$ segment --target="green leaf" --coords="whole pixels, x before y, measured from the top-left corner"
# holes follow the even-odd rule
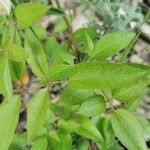
[[[13,43],[19,45],[17,46],[21,46],[22,42],[21,44],[21,41],[19,33],[15,28],[15,26],[9,26],[5,24],[3,24],[2,29],[2,35],[1,44],[3,49],[7,50],[7,47],[9,47],[9,45]]]
[[[111,119],[110,115],[106,115],[108,116],[100,116],[102,117],[97,116],[92,118],[92,121],[94,121],[96,126],[101,133],[104,139],[104,142],[102,143],[97,143],[97,145],[100,149],[104,150],[102,149],[107,150],[113,150],[113,149],[117,150],[119,146],[117,141],[116,141],[115,137],[111,124]]]
[[[41,78],[45,76],[47,73],[48,69],[48,65],[46,57],[46,55],[40,42],[37,38],[33,33],[33,32],[30,31],[32,30],[26,30],[25,37],[25,49],[27,52],[29,57],[28,57],[27,61],[29,65],[34,73],[36,75]]]
[[[88,88],[86,89],[96,88],[109,89],[120,88],[120,87],[128,85],[132,83],[137,83],[137,80],[144,80],[149,77],[148,76],[149,73],[145,70],[138,68],[131,67],[124,64],[119,64],[103,62],[94,61],[92,62],[87,62],[79,64],[72,68],[68,69],[68,76],[74,76],[69,80],[69,84],[71,87],[80,88]]]
[[[121,55],[118,61],[118,62],[122,63],[126,61],[126,58],[132,49],[134,45],[138,39],[142,31],[143,30],[139,30],[138,32],[130,43],[124,50]]]
[[[9,150],[17,150],[24,149],[26,147],[27,141],[27,133],[25,132],[21,134],[15,134],[13,137],[11,144],[9,148]]]
[[[139,107],[140,103],[142,102],[142,97],[138,97],[138,98],[132,100],[126,103],[124,103],[124,108],[130,111],[130,112],[133,112],[136,111],[136,109]],[[142,93],[144,95],[144,93],[146,94],[144,90],[144,93]],[[143,91],[142,91],[143,92]]]
[[[46,116],[49,105],[49,97],[48,93],[46,89],[41,89],[43,90],[38,91],[33,97],[30,101],[27,108],[27,124],[28,142],[30,142],[39,134],[42,129],[42,127],[44,123]]]
[[[79,137],[76,143],[76,149],[79,150],[88,150],[89,146],[89,143],[86,139],[80,138]]]
[[[80,135],[93,140],[98,142],[102,142],[103,140],[103,138],[101,134],[95,126],[89,119],[89,118],[79,115],[78,115],[74,117],[74,120],[70,120],[64,121],[66,120],[60,120],[59,124],[60,126],[61,131],[68,133],[76,133]]]
[[[65,12],[61,9],[56,8],[54,7],[50,7],[48,12],[47,13],[47,14],[58,15],[65,15]]]
[[[112,116],[112,121],[111,119],[112,126],[116,136],[126,148],[133,150],[147,150],[143,135],[141,126],[134,116],[128,111],[124,109],[119,109],[115,111]]]
[[[61,130],[66,132],[67,133],[72,133],[76,131],[80,126],[78,123],[71,119],[66,121],[62,119],[60,120],[59,121],[59,126]]]
[[[75,39],[77,43],[80,48],[81,52],[85,52],[89,54],[91,54],[94,47],[93,41],[94,41],[97,36],[97,33],[95,29],[93,28],[82,28],[78,29],[76,32],[75,30],[74,36],[75,34]]]
[[[21,80],[24,75],[25,75],[26,71],[26,66],[25,62],[21,62],[9,61],[9,67],[11,75],[12,80],[15,81]]]
[[[52,150],[61,150],[59,149],[64,150],[72,150],[72,139],[70,134],[63,132],[60,130],[59,129],[58,133],[54,134],[50,136],[50,140],[49,149]]]
[[[11,46],[10,48],[9,44],[6,46],[9,46],[11,51],[11,52],[8,53],[9,64],[10,71],[11,75],[13,81],[16,81],[22,79],[23,75],[24,76],[26,72],[26,65],[25,61],[21,60],[20,57],[21,56],[24,60],[27,58],[24,58],[28,56],[26,52],[22,47],[21,39],[20,38],[19,33],[17,30],[14,34],[14,36],[13,43],[15,43],[10,45],[15,45],[12,47],[16,48],[15,47],[19,49],[17,49],[19,56],[18,54],[16,58],[15,54],[16,56],[16,49],[12,49],[14,50],[13,53],[14,56],[13,56],[14,60],[11,60],[10,61],[9,56],[12,51]],[[21,62],[19,62],[13,61],[17,59],[18,60],[20,59]]]
[[[1,65],[0,66],[0,73],[1,71],[0,76],[0,92],[4,95],[7,100],[10,100],[12,96],[12,85],[11,76],[9,68],[7,56],[7,52],[3,51],[1,51],[0,54]]]
[[[21,37],[20,37],[19,31],[17,30],[14,31],[14,36],[13,36],[13,43],[17,44],[18,46],[22,46],[22,41],[21,41]],[[12,34],[12,33],[9,33]],[[10,31],[10,32],[12,32]]]
[[[6,48],[8,45],[10,41],[10,30],[11,30],[7,25],[3,25],[2,28],[3,29],[2,32],[2,37],[1,44],[3,48]]]
[[[31,150],[47,150],[47,145],[48,143],[46,137],[40,137],[42,138],[38,138],[35,140],[34,141],[32,145],[32,146]]]
[[[61,141],[56,130],[51,130],[48,138],[49,138],[50,141],[57,142],[61,142]]]
[[[105,59],[112,56],[118,52],[123,49],[127,46],[128,46],[135,36],[135,33],[127,32],[120,32],[116,33],[113,33],[107,34],[101,37],[101,39],[97,42],[95,46],[95,50],[93,55],[92,57],[103,59]]]
[[[47,32],[44,27],[39,24],[35,24],[37,25],[32,26],[32,28],[35,33],[40,40],[45,40],[47,37]]]
[[[59,65],[55,65],[50,68],[47,75],[48,76],[48,80],[50,81],[54,81],[58,80],[63,79],[66,77],[66,73],[70,67],[72,65],[60,64]]]
[[[150,67],[148,65],[138,64],[132,63],[134,64],[130,63],[126,65],[136,68],[138,68],[148,71],[150,74]]]
[[[104,141],[102,136],[101,134],[96,127],[88,118],[78,115],[75,117],[75,120],[80,126],[75,132],[78,134],[90,139],[91,139],[98,142],[102,142]]]
[[[58,114],[59,114],[60,118],[63,119],[68,119],[73,111],[74,111],[74,109],[70,107],[64,106],[62,106],[56,103],[52,103],[51,102],[50,107],[53,112],[53,113]]]
[[[106,107],[106,105],[104,97],[99,95],[94,95],[96,96],[93,96],[85,100],[81,105],[77,113],[81,114],[81,115],[90,117],[98,115],[103,112],[105,111]]]
[[[52,37],[48,39],[46,43],[46,50],[49,57],[50,61],[52,65],[65,64],[74,64],[74,56],[70,53],[69,52],[68,48],[66,44],[59,44],[56,40],[56,38]]]
[[[67,30],[67,26],[63,18],[58,18],[60,19],[56,20],[56,22],[54,26],[54,32],[58,32],[59,33],[64,31]],[[68,18],[69,20],[71,19],[69,18]]]
[[[86,41],[86,37],[85,39],[87,33],[88,35],[91,39],[94,39],[97,35],[96,30],[93,28],[81,28],[77,30],[76,30],[74,34],[75,36],[75,38],[78,43],[82,42],[85,43]]]
[[[82,89],[78,89],[72,88],[68,86],[69,87],[66,87],[60,99],[60,105],[66,106],[70,106],[79,105],[83,102],[88,98],[93,95],[93,91],[91,90]]]
[[[15,8],[15,15],[17,19],[17,28],[19,29],[23,29],[28,27],[39,21],[48,11],[49,9],[49,7],[43,4],[39,3],[29,2],[30,3],[25,3],[21,4],[16,7]]]
[[[42,78],[41,83],[41,85],[46,85],[51,81],[63,80],[68,79],[66,77],[68,70],[71,66],[72,65],[60,64],[59,65],[55,65],[50,67],[50,69],[49,69],[46,77],[44,78]]]
[[[139,105],[142,100],[142,97],[146,94],[148,87],[147,89],[147,85],[150,83],[150,79],[149,78],[147,79],[142,80],[142,79],[137,81],[135,84],[130,84],[130,86],[125,86],[119,89],[116,89],[112,90],[112,95],[113,93],[114,97],[120,101],[124,102],[124,104],[125,108],[131,111],[135,111]],[[127,65],[135,68],[139,68],[146,71],[146,72],[150,73],[150,69],[149,66],[144,65],[140,64],[127,64]]]
[[[51,126],[49,125],[55,121],[55,115],[50,108],[50,106],[47,111],[46,117],[45,120],[44,125],[47,129]]]
[[[8,55],[9,59],[17,62],[21,62],[25,61],[28,57],[28,55],[26,51],[20,46],[16,44],[11,44],[6,48],[9,50]]]
[[[147,142],[150,138],[150,124],[148,120],[143,116],[138,114],[139,115],[135,115],[136,118],[140,124],[142,128],[144,137]]]
[[[94,44],[90,36],[86,33],[86,45],[87,45],[85,49],[85,53],[86,51],[90,57],[93,53],[94,51]]]
[[[71,135],[60,131],[58,134],[61,140],[61,143],[57,145],[59,146],[56,146],[58,150],[61,150],[59,149],[64,150],[72,150],[72,139]]]
[[[0,105],[0,123],[1,121],[0,126],[0,148],[3,150],[8,150],[10,144],[12,140],[16,127],[18,122],[20,109],[21,105],[21,101],[19,97],[12,97],[12,100],[7,103],[8,102],[4,102],[4,103]]]
[[[124,102],[128,102],[134,100],[143,96],[144,96],[145,92],[144,92],[147,86],[150,81],[150,80],[144,81],[144,80],[138,83],[132,84],[131,84],[127,86],[125,86],[119,89],[116,89],[112,90],[112,95],[119,101]]]

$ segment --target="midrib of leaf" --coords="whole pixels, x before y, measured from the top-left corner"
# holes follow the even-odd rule
[[[27,49],[29,49],[30,52],[29,53],[31,52],[31,57],[29,57],[28,56],[27,61],[30,65],[31,62],[31,65],[32,65],[31,61],[32,63],[32,60],[33,58],[38,67],[38,75],[40,73],[41,74],[42,72],[42,76],[44,76],[43,69],[42,69],[40,64],[39,63],[37,56],[37,55],[34,54],[34,52],[35,50],[31,48],[30,44],[25,44],[27,45]],[[27,50],[27,51],[28,51],[29,50]],[[33,68],[33,70],[34,70],[34,69]],[[36,68],[36,70],[37,70],[37,69]],[[39,71],[40,71],[40,72],[39,73]],[[41,76],[41,75],[40,74],[40,76]]]
[[[94,80],[99,80],[101,77],[105,77],[109,75],[105,73],[105,74],[102,75],[99,75],[99,77],[94,77],[94,76],[91,77],[92,76],[88,77],[86,76],[86,78],[83,78],[83,77],[80,78],[80,77],[77,79],[76,80],[80,81],[81,80],[82,81],[82,80],[87,80],[90,79],[91,80],[91,79],[94,79]],[[120,76],[123,76],[124,77],[132,76],[133,75],[133,73],[123,73],[123,74],[120,74],[118,75],[120,77]],[[145,74],[145,72],[143,71],[139,73],[138,71],[137,73],[134,73],[134,75],[138,75],[141,74],[141,75],[143,74],[144,75],[145,74],[145,76],[149,74]],[[116,73],[111,73],[111,77],[115,77],[116,76],[117,77]],[[73,78],[75,77],[72,78],[73,79],[73,81],[76,81]],[[86,74],[86,72],[84,72]],[[88,73],[88,72],[87,72]],[[97,75],[96,75],[97,76]],[[83,79],[82,78],[83,78]]]
[[[42,104],[40,108],[39,114],[42,114],[42,108],[45,108],[42,106],[45,106],[46,102],[45,104],[45,100],[47,100],[47,95],[46,95],[42,98],[44,99]],[[39,116],[38,119],[38,121],[40,117],[41,119],[41,115],[37,115]]]
[[[48,70],[48,66],[46,56],[44,52],[44,50],[41,44],[41,42],[38,38],[36,34],[34,33],[34,29],[33,31],[31,27],[31,30],[27,30],[26,34],[28,35],[25,37],[27,42],[26,44],[28,49],[29,49],[29,54],[30,52],[32,56],[31,55],[30,60],[31,58],[32,57],[34,57],[33,58],[35,61],[35,62],[37,65],[40,71],[40,75],[42,72],[42,75],[46,75]],[[35,38],[32,41],[31,37]],[[31,39],[27,39],[26,37],[30,38]],[[33,60],[29,61],[32,62],[32,61]]]

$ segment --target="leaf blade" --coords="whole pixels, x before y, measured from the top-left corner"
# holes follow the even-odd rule
[[[81,127],[77,128],[75,132],[78,134],[90,139],[91,139],[98,142],[103,142],[104,140],[101,134],[96,127],[89,119],[89,118],[81,116],[82,115],[77,115],[79,116],[76,116],[75,120],[80,126]]]
[[[148,74],[150,74],[145,70],[141,70],[143,69],[131,67],[124,64],[111,63],[94,61],[92,62],[87,62],[77,65],[69,70],[68,68],[68,76],[72,77],[69,80],[69,84],[71,87],[78,88],[92,89],[96,88],[101,89],[99,88],[106,89],[112,89],[117,88],[134,83],[136,84],[137,80],[140,79],[144,79],[148,78]]]
[[[44,123],[48,108],[49,104],[49,100],[47,90],[45,89],[38,91],[33,97],[29,103],[28,105],[27,112],[27,126],[28,142],[32,141],[40,132],[41,128],[42,130],[43,123]]]
[[[23,29],[28,27],[40,20],[42,16],[44,16],[47,12],[49,8],[50,7],[48,7],[45,5],[40,3],[36,3],[30,2],[32,3],[25,3],[18,5],[15,9],[15,15],[17,19],[17,28],[19,29]]]
[[[16,44],[11,44],[6,48],[9,50],[8,55],[9,59],[17,62],[21,62],[25,61],[28,57],[28,55],[26,51],[20,46]]]
[[[1,132],[0,137],[0,145],[1,149],[6,150],[8,149],[10,144],[13,137],[14,131],[15,133],[15,128],[16,128],[19,117],[20,108],[21,106],[21,102],[19,98],[18,97],[14,97],[14,99],[5,104],[4,102],[0,107],[0,134]],[[7,119],[6,117],[7,115]]]
[[[129,149],[146,150],[146,144],[144,140],[144,138],[142,134],[142,129],[140,125],[134,116],[128,111],[124,109],[117,109],[119,110],[115,111],[112,117],[111,122],[112,126],[116,136],[122,143],[124,145]]]
[[[85,100],[81,105],[78,111],[77,112],[77,113],[82,115],[85,116],[90,117],[95,116],[105,111],[106,107],[105,99],[101,96],[100,95],[97,95],[93,96]]]
[[[47,61],[45,52],[42,45],[35,35],[30,31],[32,30],[26,30],[25,37],[25,50],[27,51],[29,58],[28,56],[27,61],[28,63],[35,75],[41,78],[45,76],[47,74],[48,68],[48,63]]]
[[[132,40],[135,36],[135,33],[125,32],[121,32],[117,33],[112,33],[104,35],[96,44],[95,47],[95,51],[93,56],[92,57],[103,59],[105,59],[112,56],[118,52],[122,49],[129,45]]]
[[[8,58],[6,57],[8,57],[6,52],[2,51],[1,53],[0,51],[0,58],[1,62],[0,69],[1,73],[0,74],[0,92],[4,95],[7,100],[10,100],[12,96],[13,91],[12,90],[12,84],[10,72],[8,62]]]
[[[65,106],[72,106],[79,105],[83,102],[88,98],[93,95],[93,94],[91,90],[82,89],[78,89],[72,88],[68,86],[64,91],[60,99],[60,105]]]

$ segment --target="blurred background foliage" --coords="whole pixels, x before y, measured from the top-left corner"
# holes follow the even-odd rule
[[[84,0],[81,2],[83,6],[83,9],[87,9],[87,7],[90,7],[92,11],[90,11],[91,13],[89,24],[101,30],[102,31],[109,31],[107,32],[114,31],[124,31],[132,28],[132,24],[135,23],[140,23],[142,22],[144,17],[142,13],[141,12],[141,7],[139,7],[139,4],[137,0],[133,0],[133,1],[129,3],[125,3],[125,0],[124,2],[119,0],[93,0],[87,1],[89,0]],[[104,22],[99,22],[98,20],[102,20]]]
[[[64,7],[73,7],[73,9],[79,8],[77,9],[83,13],[83,14],[87,14],[88,21],[88,26],[93,27],[99,30],[99,32],[105,33],[106,32],[117,31],[121,31],[130,30],[134,28],[137,24],[138,22],[138,26],[142,21],[143,23],[144,16],[142,13],[141,7],[139,5],[139,1],[137,0],[129,0],[131,1],[125,0],[62,0],[61,2],[65,4]],[[41,2],[47,4],[54,4],[54,1],[50,0],[33,0],[31,1]],[[30,1],[32,0],[16,0],[21,3]]]

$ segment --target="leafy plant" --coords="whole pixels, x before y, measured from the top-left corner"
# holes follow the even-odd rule
[[[143,21],[144,17],[142,13],[141,14],[141,9],[138,3],[138,1],[134,0],[132,1],[128,4],[123,1],[119,0],[82,0],[84,1],[80,1],[82,8],[83,9],[87,10],[87,7],[91,10],[90,13],[89,25],[98,28],[103,34],[103,32],[122,31],[131,30],[132,27],[131,22],[138,23],[144,22]]]
[[[94,28],[81,28],[74,32],[73,31],[67,15],[61,8],[59,1],[55,0],[57,8],[37,2],[31,2],[19,4],[16,0],[12,0],[13,6],[11,11],[10,9],[11,1],[0,2],[3,7],[3,13],[1,13],[1,36],[0,58],[1,62],[0,67],[0,93],[3,95],[4,99],[0,105],[0,149],[5,150],[19,150],[23,149],[40,150],[57,150],[86,149],[93,147],[93,149],[112,150],[119,150],[125,147],[130,150],[147,150],[146,140],[149,140],[150,126],[146,119],[135,114],[136,109],[146,88],[150,81],[150,70],[149,66],[137,64],[119,63],[119,59],[115,62],[110,62],[110,58],[119,53],[124,49],[131,46],[136,37],[135,32],[120,32],[110,33],[100,37]],[[37,24],[41,18],[46,15],[57,15],[62,18],[68,31],[66,39],[58,42],[58,37],[53,33],[49,37],[45,35],[45,31]],[[32,70],[32,76],[38,78],[40,89],[30,99],[26,106],[23,96],[27,89],[26,85],[30,77],[28,71]],[[21,115],[18,115],[23,111],[27,115],[26,124],[23,131],[18,131]],[[59,93],[58,101],[52,98],[55,92]],[[112,103],[117,100],[119,104],[117,107]]]

